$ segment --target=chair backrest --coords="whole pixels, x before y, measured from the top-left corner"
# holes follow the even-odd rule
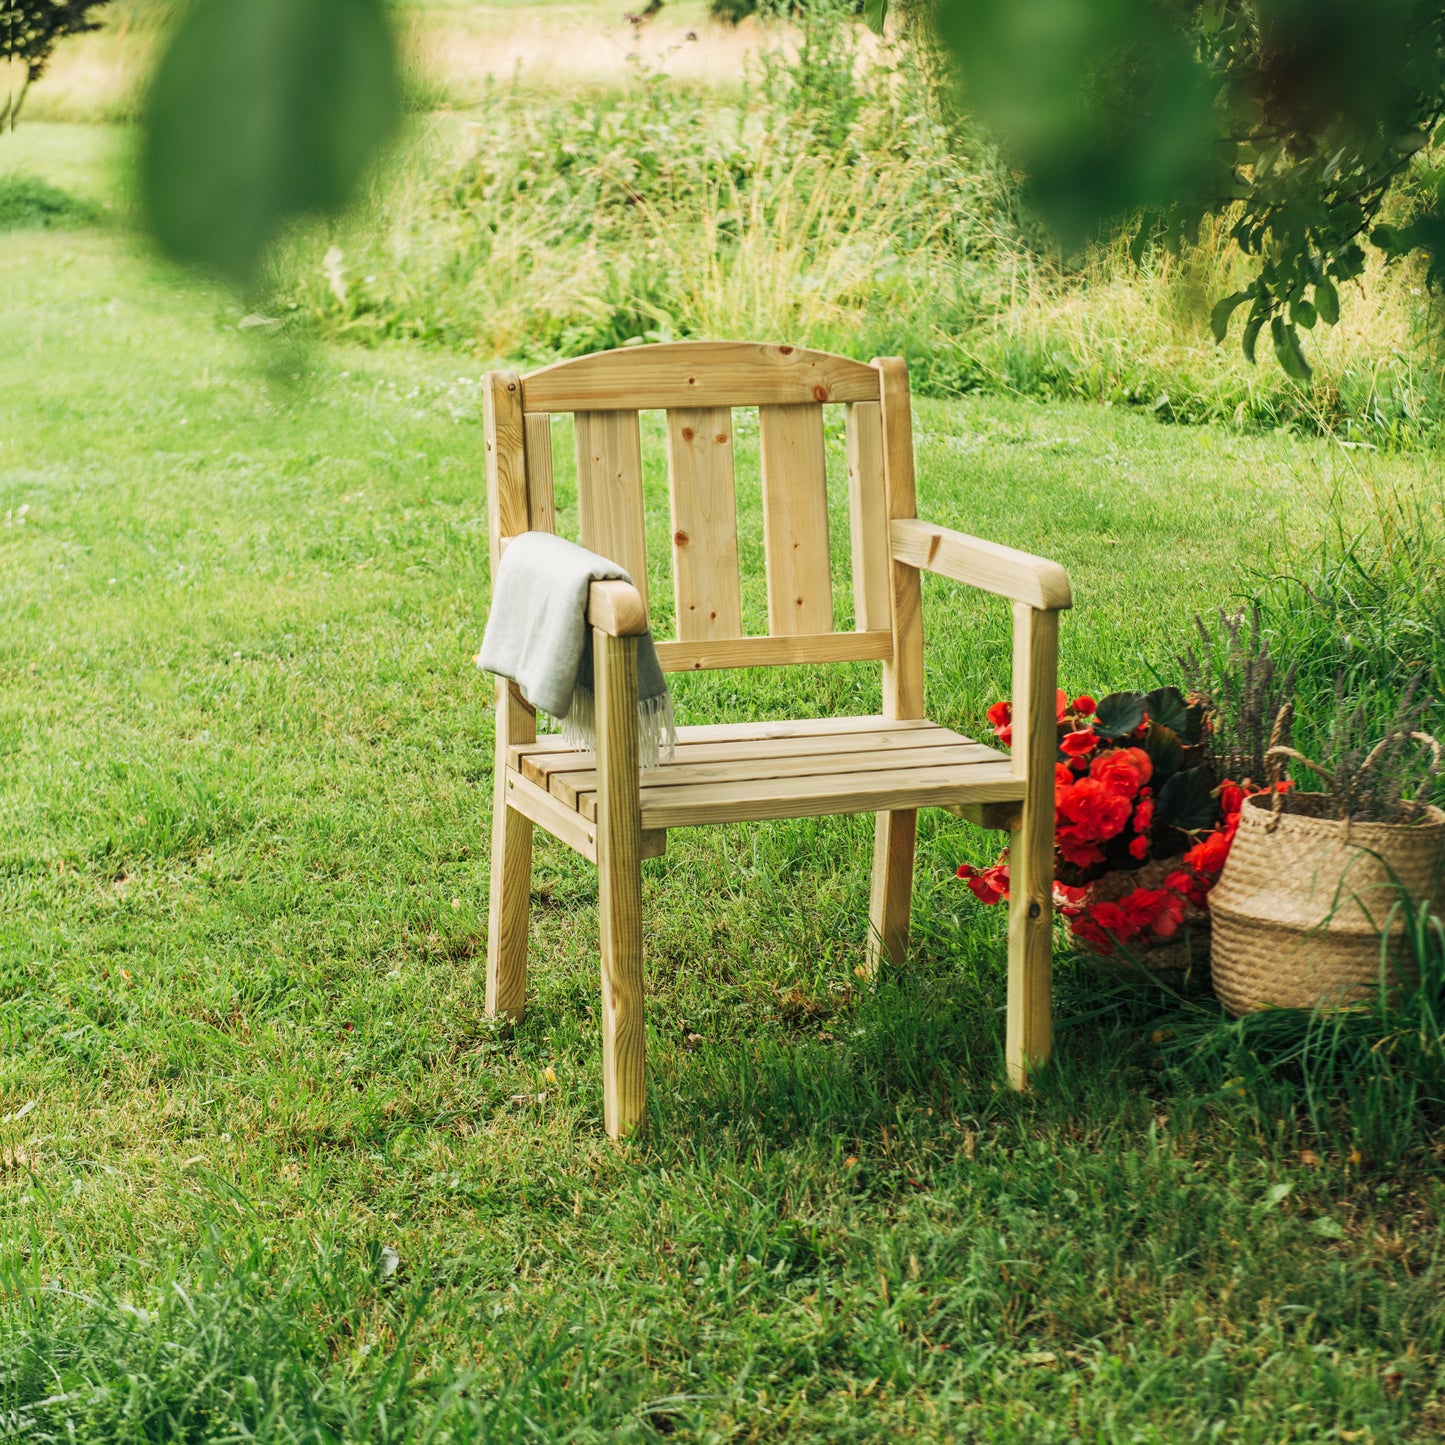
[[[562,362],[524,376],[495,372],[486,379],[488,472],[494,564],[507,539],[528,529],[555,531],[551,417],[568,412],[574,417],[581,542],[627,568],[647,598],[640,411],[665,411],[677,637],[659,641],[659,654],[667,670],[870,659],[892,661],[895,649],[889,518],[913,516],[913,476],[906,373],[900,360],[865,364],[835,355],[786,346],[732,342],[685,342],[625,348]],[[758,409],[768,635],[746,636],[743,623],[734,474],[733,409]],[[854,630],[836,632],[825,467],[824,407],[845,407]]]

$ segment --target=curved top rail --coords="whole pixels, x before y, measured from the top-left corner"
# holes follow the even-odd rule
[[[523,410],[528,413],[727,407],[879,401],[879,372],[870,365],[832,354],[784,345],[743,342],[678,342],[614,349],[551,365],[522,378]]]

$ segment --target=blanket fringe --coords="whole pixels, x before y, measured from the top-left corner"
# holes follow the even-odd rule
[[[639,700],[638,711],[640,765],[645,768],[656,768],[662,760],[671,761],[675,754],[676,730],[673,702],[669,692],[656,697]],[[590,689],[579,686],[574,692],[568,715],[559,721],[561,734],[568,746],[581,750],[596,751],[596,721],[594,696]]]

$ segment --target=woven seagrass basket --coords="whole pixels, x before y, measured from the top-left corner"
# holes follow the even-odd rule
[[[1408,950],[1399,936],[1404,922],[1391,914],[1405,890],[1416,903],[1433,901],[1439,889],[1445,846],[1445,812],[1429,807],[1421,821],[1412,824],[1344,823],[1334,816],[1328,794],[1296,794],[1288,812],[1271,813],[1271,799],[1264,794],[1246,799],[1225,868],[1209,899],[1212,922],[1211,968],[1214,987],[1223,1005],[1235,1016],[1267,1006],[1303,1008],[1347,1006],[1367,999],[1383,980],[1387,985],[1411,977]],[[1392,937],[1387,945],[1382,935],[1388,923]]]

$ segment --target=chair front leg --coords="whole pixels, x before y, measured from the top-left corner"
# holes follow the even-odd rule
[[[531,821],[508,806],[506,780],[510,746],[535,741],[535,713],[520,700],[514,685],[499,677],[496,692],[496,745],[494,759],[494,803],[489,895],[486,992],[486,1013],[519,1020],[523,1014],[526,988],[528,925],[533,827]]]
[[[1017,1088],[1027,1088],[1031,1072],[1046,1064],[1052,1049],[1051,975],[1052,969],[1055,762],[1057,751],[1057,613],[1015,603],[1013,675],[1013,766],[1027,786],[1019,826],[1011,835],[1006,1060],[1010,1082]]]
[[[598,832],[599,904],[605,1128],[614,1140],[641,1128],[645,1120],[645,1021],[642,939],[641,852],[637,676],[637,636],[613,637],[594,629],[593,643],[598,772]]]

